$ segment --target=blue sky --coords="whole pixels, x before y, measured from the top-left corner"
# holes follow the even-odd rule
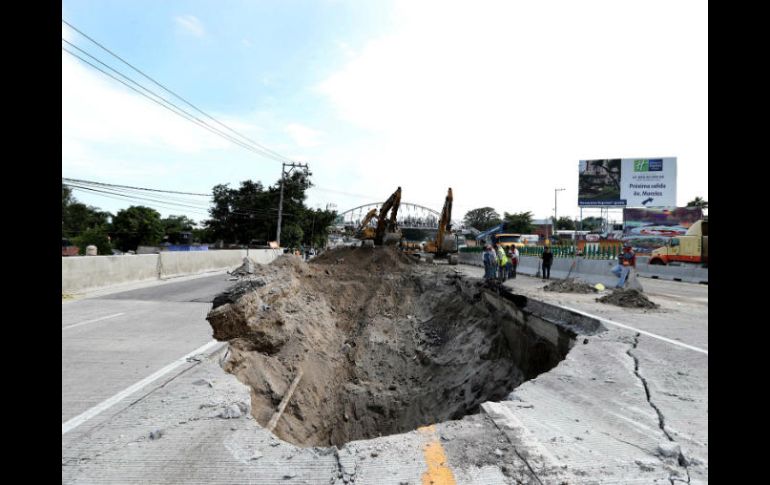
[[[678,156],[678,204],[697,196],[708,197],[707,6],[697,2],[645,2],[644,6],[605,1],[537,3],[484,1],[480,2],[338,1],[67,1],[63,2],[63,18],[221,121],[289,158],[309,163],[317,188],[310,191],[308,202],[314,207],[335,203],[340,210],[384,199],[400,184],[404,200],[440,209],[447,187],[453,187],[455,219],[474,207],[492,206],[502,213],[531,210],[538,219],[552,213],[554,187],[566,187],[559,195],[559,215],[577,216],[577,163],[579,159]],[[160,108],[62,52],[62,176],[120,184],[206,193],[217,183],[236,185],[247,177],[271,184],[280,177],[280,163],[252,154]],[[129,204],[77,191],[77,199],[113,212]],[[63,26],[63,37],[105,60],[110,59],[84,38]],[[157,207],[163,215],[186,212]],[[195,220],[206,218],[202,212],[187,212]]]

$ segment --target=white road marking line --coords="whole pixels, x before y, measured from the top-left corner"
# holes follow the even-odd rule
[[[708,355],[708,351],[700,348],[696,347],[649,332],[601,317],[594,315],[572,308],[562,305],[557,305],[563,308],[588,317],[596,319],[603,322],[623,328],[637,332],[644,335],[681,347]]]
[[[62,424],[62,435],[63,435],[111,407],[140,389],[167,374],[186,362],[188,358],[206,351],[218,344],[223,344],[216,340],[212,340],[206,344],[196,349],[159,370],[154,373],[84,412]]]
[[[647,294],[652,295],[664,296],[673,299],[695,300],[696,301],[708,302],[708,298],[699,297],[697,296],[691,296],[677,295],[666,293],[660,292],[654,291],[646,291]]]
[[[64,330],[96,322],[112,318],[126,314],[123,312],[95,319],[74,324],[63,327],[62,326],[62,330]]]

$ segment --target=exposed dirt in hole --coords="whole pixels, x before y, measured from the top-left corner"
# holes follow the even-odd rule
[[[543,291],[548,291],[566,293],[596,293],[598,289],[587,283],[570,278],[568,279],[554,281],[543,287]]]
[[[609,294],[596,299],[596,301],[604,303],[611,304],[623,307],[636,308],[644,308],[651,309],[658,308],[659,305],[649,300],[647,296],[635,289],[613,289],[612,293]]]
[[[300,369],[304,373],[275,429],[276,436],[302,446],[339,445],[349,441],[408,431],[423,425],[461,417],[477,411],[482,401],[503,399],[522,382],[552,368],[563,358],[570,344],[560,337],[558,345],[540,338],[530,328],[516,326],[511,322],[523,314],[475,279],[463,278],[449,266],[422,266],[392,248],[347,248],[327,252],[308,264],[293,256],[281,256],[268,266],[255,265],[254,282],[244,281],[216,300],[208,318],[217,340],[230,340],[230,354],[223,368],[251,387],[252,413],[261,425],[267,425]]]

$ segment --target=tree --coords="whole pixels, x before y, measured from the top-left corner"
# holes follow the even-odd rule
[[[321,247],[325,246],[328,239],[328,228],[333,225],[337,216],[336,212],[326,210],[316,209],[309,211],[310,223],[309,232],[306,222],[304,231],[305,236],[303,240],[304,244],[314,247]]]
[[[239,189],[233,189],[225,185],[218,185],[213,188],[214,199],[212,207],[209,211],[211,218],[205,223],[208,236],[213,240],[221,240],[226,242],[245,245],[255,240],[268,242],[275,239],[277,232],[277,217],[280,194],[280,180],[273,186],[265,187],[259,182],[248,180],[241,183]],[[308,175],[303,172],[295,172],[285,179],[282,220],[281,245],[285,247],[298,247],[302,245],[324,246],[328,236],[328,229],[336,217],[336,212],[332,211],[310,209],[305,206],[306,190],[312,186]]]
[[[112,245],[106,229],[106,227],[95,227],[84,230],[78,237],[73,238],[73,244],[79,248],[79,254],[84,255],[87,245],[95,245],[98,251],[98,255],[112,255]]]
[[[708,202],[700,197],[694,197],[696,198],[687,203],[687,207],[695,207],[703,209],[707,209],[708,207]]]
[[[191,232],[192,232],[192,242],[197,243],[211,242],[216,239],[211,235],[211,230],[206,227],[201,228],[193,228]]]
[[[574,230],[576,229],[574,221],[568,217],[559,217],[556,223],[556,229],[559,230],[561,229],[566,230]]]
[[[527,234],[534,232],[534,227],[532,221],[533,217],[531,212],[527,211],[527,212],[516,213],[510,214],[505,211],[503,219],[507,226],[507,230],[514,233]]]
[[[100,228],[106,233],[112,216],[109,212],[102,211],[98,208],[78,202],[72,195],[70,188],[62,184],[62,238],[73,238],[82,235],[86,230]]]
[[[297,223],[289,223],[287,224],[282,224],[281,241],[281,245],[284,247],[300,247],[304,236],[304,231]]]
[[[582,230],[591,231],[598,229],[602,227],[604,222],[604,219],[600,217],[595,217],[587,217],[583,219],[581,224]]]
[[[160,220],[163,227],[164,235],[164,239],[173,245],[182,242],[182,232],[192,232],[196,223],[195,221],[183,215],[179,216],[171,215],[168,217]]]
[[[500,215],[492,207],[483,207],[468,211],[465,215],[463,221],[466,226],[472,227],[480,231],[484,231],[501,223]]]
[[[71,189],[62,183],[62,223],[63,225],[66,218],[67,210],[70,204],[74,202],[73,198],[71,194]]]
[[[132,206],[127,209],[120,210],[113,220],[112,232],[115,236],[116,244],[122,251],[136,250],[139,245],[155,245],[159,244],[163,236],[163,225],[161,222],[160,214],[155,210],[151,208],[142,206]]]

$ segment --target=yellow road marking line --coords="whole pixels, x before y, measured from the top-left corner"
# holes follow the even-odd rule
[[[430,425],[418,428],[418,431],[429,436],[431,440],[424,446],[423,451],[424,456],[428,469],[422,476],[422,485],[456,485],[453,473],[450,468],[446,465],[447,459],[442,445],[435,435],[435,425]]]

